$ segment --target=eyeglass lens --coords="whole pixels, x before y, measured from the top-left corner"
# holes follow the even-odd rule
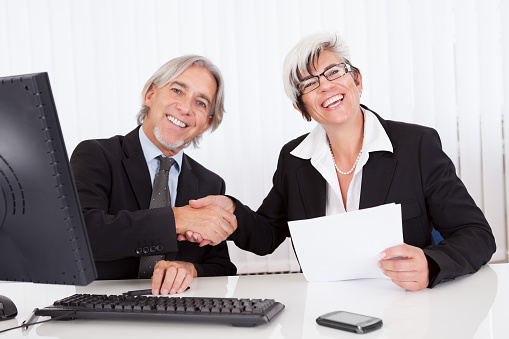
[[[340,63],[326,70],[322,73],[318,75],[303,81],[299,84],[299,90],[301,94],[305,94],[317,89],[320,85],[319,77],[322,75],[329,81],[335,80],[341,77],[347,73],[346,64]]]

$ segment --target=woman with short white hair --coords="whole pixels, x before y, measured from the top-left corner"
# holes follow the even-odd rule
[[[307,121],[317,121],[317,125],[310,133],[292,140],[282,148],[273,181],[273,186],[256,213],[234,200],[238,228],[230,237],[239,247],[261,255],[271,253],[289,236],[288,221],[307,219],[368,208],[390,203],[401,204],[404,244],[387,249],[383,253],[379,264],[384,274],[400,287],[410,290],[420,290],[476,271],[489,261],[496,247],[491,229],[482,212],[476,205],[461,180],[457,177],[453,163],[443,151],[438,133],[434,129],[417,125],[387,120],[360,103],[363,87],[361,71],[351,63],[346,42],[335,34],[316,34],[303,39],[290,51],[285,60],[283,73],[285,90],[295,107]],[[229,199],[215,197],[201,203],[215,203],[227,208]],[[433,227],[445,238],[440,244],[435,244],[432,237]],[[311,237],[328,237],[309,229]],[[337,239],[339,245],[349,239]]]

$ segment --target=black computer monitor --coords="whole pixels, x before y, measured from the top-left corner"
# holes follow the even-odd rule
[[[96,279],[97,275],[63,138],[47,73],[39,73],[0,78],[0,280],[56,284],[86,285]]]

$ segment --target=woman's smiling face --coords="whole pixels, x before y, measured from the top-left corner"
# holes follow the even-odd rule
[[[327,80],[324,76],[320,76],[320,85],[317,89],[305,94],[301,96],[302,101],[307,111],[314,120],[324,126],[339,124],[346,122],[354,118],[359,111],[360,99],[360,94],[362,91],[362,76],[357,73],[357,83],[355,82],[352,72],[332,81]],[[311,75],[307,71],[302,74],[302,79],[320,74],[333,66],[343,62],[333,51],[325,50],[320,55],[311,68],[315,70]]]

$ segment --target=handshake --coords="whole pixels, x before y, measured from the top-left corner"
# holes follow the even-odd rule
[[[234,213],[236,205],[234,201],[226,196],[217,195],[215,196],[209,196],[196,200],[190,200],[187,206],[173,208],[177,237],[179,241],[188,241],[198,243],[202,246],[210,244],[214,246],[227,239],[237,228],[237,221]]]

